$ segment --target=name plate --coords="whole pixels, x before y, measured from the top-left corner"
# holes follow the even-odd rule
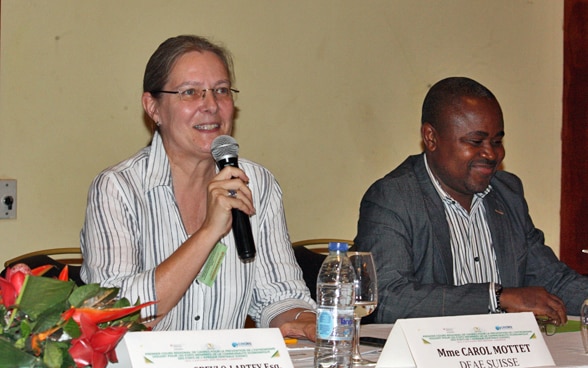
[[[397,320],[388,338],[377,363],[377,368],[439,367],[458,368],[489,368],[554,366],[554,362],[532,313],[515,313],[405,319]]]
[[[278,328],[253,328],[251,329],[220,330],[178,331],[155,331],[133,332],[127,333],[116,348],[118,363],[109,363],[108,368],[137,368],[141,367],[150,368],[276,368],[294,368],[283,338]]]

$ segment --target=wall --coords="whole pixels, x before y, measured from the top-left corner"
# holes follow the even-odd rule
[[[205,35],[225,44],[235,54],[239,111],[235,135],[241,146],[241,155],[270,167],[283,187],[285,206],[292,240],[326,236],[354,238],[359,202],[368,185],[395,167],[409,154],[420,152],[420,105],[429,85],[449,75],[466,75],[478,80],[495,92],[504,110],[507,135],[505,169],[518,173],[526,184],[526,193],[536,225],[545,231],[548,243],[558,252],[559,217],[563,2],[546,0],[360,1],[343,0],[255,1],[228,0],[220,2],[185,0],[160,1],[150,0],[3,0],[1,4],[0,131],[0,178],[18,179],[18,219],[0,221],[0,260],[43,247],[77,246],[89,183],[100,170],[133,154],[148,142],[149,134],[144,123],[140,102],[142,75],[147,58],[164,38],[185,33]]]

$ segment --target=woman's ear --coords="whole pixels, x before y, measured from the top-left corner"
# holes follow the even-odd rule
[[[436,148],[437,134],[436,130],[430,123],[426,122],[421,125],[421,135],[424,147],[425,147],[425,151],[434,151]]]
[[[143,108],[144,110],[151,119],[157,124],[160,120],[158,110],[158,100],[152,96],[150,92],[144,92],[142,96],[142,102]]]

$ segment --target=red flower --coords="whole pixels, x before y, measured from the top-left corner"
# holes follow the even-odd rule
[[[27,275],[32,275],[39,276],[45,273],[53,266],[49,265],[38,267],[32,270],[27,264],[20,263],[6,269],[6,278],[0,277],[0,292],[2,304],[7,308],[13,306],[17,297],[21,290]]]
[[[72,339],[72,345],[69,349],[69,353],[74,360],[78,368],[90,366],[94,368],[103,368],[107,366],[108,360],[105,354],[97,352],[93,350],[91,344],[88,340],[82,339]]]
[[[72,340],[72,345],[69,350],[71,356],[78,367],[92,366],[94,368],[104,368],[109,360],[115,362],[116,357],[113,351],[128,329],[126,326],[111,326],[101,329],[85,314],[80,314],[78,322],[82,333],[80,337]]]
[[[9,279],[5,279],[0,276],[0,288],[2,295],[2,304],[7,308],[14,305],[18,294],[15,287],[11,282],[13,278]],[[21,276],[16,276],[18,277],[14,277],[14,281],[18,283],[20,281],[15,280]]]
[[[60,273],[58,279],[62,281],[69,281],[69,278],[68,265],[65,265],[61,272]]]
[[[69,352],[78,368],[90,365],[94,368],[104,368],[109,361],[116,362],[116,356],[114,350],[116,346],[128,330],[128,326],[109,326],[101,329],[97,324],[113,321],[124,317],[137,311],[146,306],[154,304],[156,302],[148,302],[140,305],[121,308],[93,309],[91,308],[70,308],[61,315],[64,320],[71,318],[79,325],[82,335],[78,338],[73,340]]]
[[[96,352],[107,353],[115,349],[116,346],[123,336],[129,329],[125,326],[111,326],[106,328],[99,330],[92,336],[91,341],[92,346]]]
[[[0,367],[11,366],[29,366],[31,359],[45,359],[47,341],[59,341],[64,343],[52,344],[51,356],[56,357],[60,353],[63,358],[67,355],[73,359],[76,367],[105,368],[109,361],[116,362],[115,348],[128,330],[140,330],[145,328],[136,317],[124,318],[155,302],[150,302],[135,306],[115,308],[111,305],[129,305],[129,301],[124,297],[117,301],[113,299],[118,292],[118,288],[106,288],[96,284],[77,286],[69,280],[67,265],[55,280],[35,276],[40,276],[52,267],[51,265],[36,268],[32,270],[24,264],[19,264],[7,269],[5,278],[0,278],[0,309],[7,315],[1,316],[5,323],[0,328],[0,351],[7,348],[20,350],[22,354],[7,356],[0,352]],[[35,324],[41,318],[48,318],[44,326],[45,330],[40,332],[21,328],[26,321],[29,326]],[[66,306],[65,300],[85,307],[75,308]],[[75,322],[79,327],[79,331],[71,324]]]
[[[89,321],[96,325],[100,323],[108,322],[122,318],[139,310],[145,307],[156,303],[155,301],[144,303],[139,305],[121,308],[115,308],[95,309],[87,307],[77,308],[73,307],[63,313],[61,317],[65,320],[72,318],[81,326],[82,315]]]

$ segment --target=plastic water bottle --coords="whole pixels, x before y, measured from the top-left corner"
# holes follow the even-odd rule
[[[314,368],[350,368],[354,333],[354,305],[355,301],[354,286],[355,272],[347,255],[348,243],[330,242],[329,247],[329,254],[321,266],[317,280],[317,318],[316,343],[314,361]]]

